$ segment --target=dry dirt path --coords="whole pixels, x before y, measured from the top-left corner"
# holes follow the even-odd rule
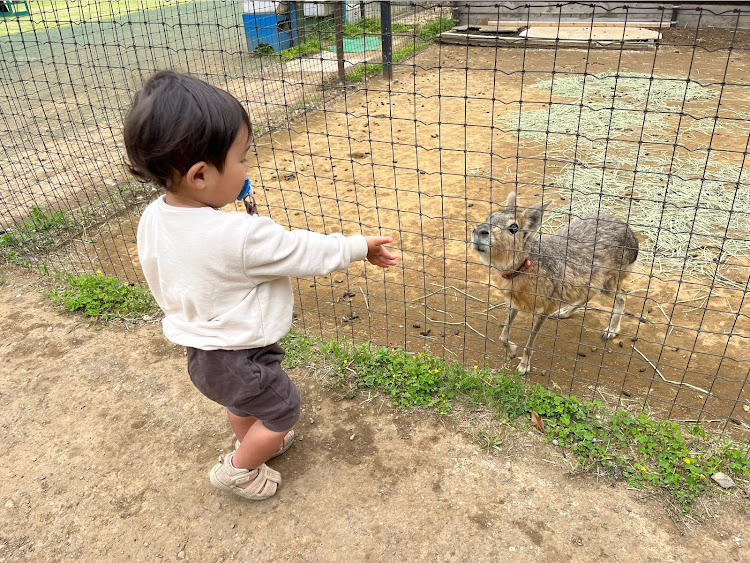
[[[285,479],[275,498],[261,503],[243,502],[211,488],[207,472],[220,452],[231,445],[230,430],[221,410],[194,391],[185,372],[183,351],[164,340],[158,324],[90,326],[81,316],[58,311],[42,293],[49,283],[31,272],[0,266],[0,359],[4,368],[0,381],[3,475],[0,485],[0,561],[282,561],[702,561],[750,561],[750,517],[725,504],[723,514],[691,529],[675,525],[660,501],[588,476],[570,477],[559,453],[536,434],[510,430],[498,456],[484,454],[454,419],[393,411],[381,398],[344,400],[303,369],[292,374],[301,389],[304,409],[297,429],[302,439],[273,465]]]

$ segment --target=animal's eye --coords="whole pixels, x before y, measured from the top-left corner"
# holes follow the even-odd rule
[[[508,227],[508,229],[512,234],[516,234],[519,230],[519,227],[515,222]]]

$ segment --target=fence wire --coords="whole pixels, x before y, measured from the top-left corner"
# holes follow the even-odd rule
[[[134,94],[152,72],[166,67],[188,72],[236,95],[251,115],[255,140],[251,173],[263,212],[289,228],[393,235],[404,268],[383,272],[362,264],[327,277],[296,280],[296,330],[312,336],[343,338],[431,353],[468,365],[517,366],[499,337],[507,315],[509,284],[487,266],[471,247],[472,230],[515,193],[519,211],[541,202],[545,208],[541,239],[587,214],[605,212],[627,221],[641,245],[633,276],[624,284],[627,300],[619,337],[604,343],[599,336],[610,320],[612,298],[594,298],[567,319],[545,321],[535,342],[530,380],[624,409],[652,409],[675,420],[706,422],[718,431],[745,434],[750,427],[748,288],[750,236],[750,189],[746,164],[750,139],[750,10],[746,7],[692,5],[457,2],[269,2],[149,0],[109,1],[27,2],[29,15],[0,15],[0,204],[2,211],[0,250],[8,261],[76,275],[99,271],[142,285],[134,242],[138,216],[158,190],[132,181],[123,165],[122,121]],[[520,313],[509,336],[522,348],[531,330],[531,314]],[[572,270],[581,257],[569,254],[558,257]]]

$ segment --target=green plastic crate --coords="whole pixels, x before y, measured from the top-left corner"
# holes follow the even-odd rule
[[[30,13],[27,0],[0,0],[0,17],[17,17],[30,15]]]

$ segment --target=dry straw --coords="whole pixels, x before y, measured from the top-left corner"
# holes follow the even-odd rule
[[[517,136],[523,153],[533,155],[546,151],[547,177],[529,181],[557,192],[561,205],[552,204],[546,228],[553,229],[575,217],[602,210],[625,218],[642,237],[642,263],[652,263],[656,274],[714,278],[721,285],[738,285],[731,272],[745,265],[750,257],[750,173],[743,171],[742,153],[708,149],[716,133],[736,135],[743,148],[747,140],[747,125],[738,119],[716,119],[722,92],[717,88],[671,78],[645,74],[604,74],[568,77],[535,83],[532,87],[550,92],[552,102],[544,107],[498,117],[496,122],[506,135]]]

